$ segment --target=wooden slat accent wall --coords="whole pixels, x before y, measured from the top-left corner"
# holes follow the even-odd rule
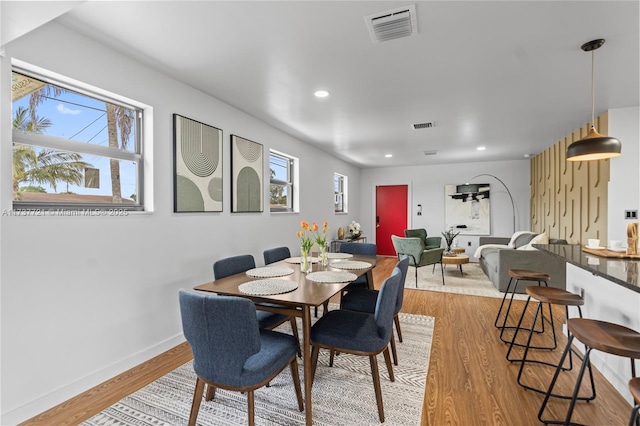
[[[530,209],[531,219],[531,230],[540,233],[546,231],[550,238],[566,239],[570,244],[586,244],[587,238],[599,238],[602,245],[607,243],[608,185],[610,174],[610,160],[603,160],[584,162],[566,162],[566,150],[569,145],[587,135],[591,122],[582,127],[531,159],[531,175],[530,179],[531,191]],[[596,128],[600,134],[608,135],[608,112],[596,118]]]

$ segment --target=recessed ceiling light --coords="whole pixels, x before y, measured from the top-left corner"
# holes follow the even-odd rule
[[[315,96],[320,98],[324,98],[329,96],[329,92],[326,90],[319,90],[314,93]]]
[[[482,151],[486,149],[486,147],[482,146],[481,146],[477,147],[478,152],[479,151]]]
[[[391,154],[385,154],[385,158],[392,158],[393,155]]]

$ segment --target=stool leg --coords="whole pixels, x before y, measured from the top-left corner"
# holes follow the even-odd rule
[[[640,416],[638,415],[640,410],[640,404],[638,404],[633,407],[630,419],[628,425],[629,426],[634,426],[635,422],[635,426],[639,426],[637,425],[640,424]]]
[[[500,307],[495,319],[494,325],[497,329],[502,327],[498,326],[498,321],[501,313],[508,293],[512,283],[513,279],[514,278],[510,278],[509,282],[504,294]]]
[[[520,330],[523,319],[526,313],[526,311],[532,297],[528,297],[517,325],[515,329],[506,355],[506,359],[511,362],[512,361],[516,361],[511,359],[510,360],[509,356],[513,348],[519,330]],[[529,333],[527,344],[523,358],[526,358],[526,356],[533,332],[533,330]],[[537,318],[538,313],[538,309],[536,309],[532,326],[532,329],[535,325],[535,322]]]

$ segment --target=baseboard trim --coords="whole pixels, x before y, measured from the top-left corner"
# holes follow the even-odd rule
[[[104,368],[59,389],[37,398],[21,406],[2,414],[0,418],[0,425],[10,425],[21,424],[25,425],[52,424],[52,416],[64,409],[68,408],[69,402],[85,394],[94,394],[98,392],[103,392],[110,383],[121,381],[123,377],[131,376],[133,372],[139,369],[148,363],[153,363],[155,359],[185,343],[184,335],[179,334],[145,350]],[[68,420],[70,425],[83,420],[76,418]],[[58,420],[54,424],[63,425]]]

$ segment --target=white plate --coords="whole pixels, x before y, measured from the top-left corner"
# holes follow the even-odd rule
[[[615,252],[626,252],[627,250],[627,248],[614,248],[608,247],[608,250]]]
[[[603,250],[607,248],[605,247],[600,246],[596,247],[591,247],[587,245],[588,246],[584,246],[587,248],[593,250]]]

